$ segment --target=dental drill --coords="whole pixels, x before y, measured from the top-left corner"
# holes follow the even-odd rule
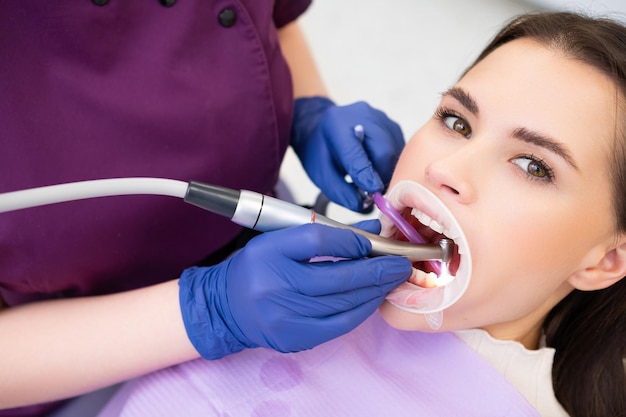
[[[314,223],[351,230],[367,238],[372,244],[371,256],[396,255],[405,257],[413,262],[435,260],[440,260],[445,267],[451,261],[454,245],[453,240],[443,238],[436,244],[421,243],[417,244],[385,238],[333,220],[304,207],[253,191],[232,189],[193,181],[187,182],[175,180],[155,178],[118,178],[77,182],[10,192],[0,194],[0,213],[55,203],[106,196],[142,194],[164,195],[182,198],[188,203],[229,218],[235,223],[248,228],[264,232],[310,223]]]
[[[258,193],[246,190],[236,190],[190,181],[184,201],[215,213],[228,217],[235,223],[248,228],[260,231],[270,231],[308,223],[314,223],[351,230],[367,238],[372,244],[370,255],[377,256],[389,254],[403,256],[413,261],[440,260],[445,263],[449,262],[451,258],[454,244],[450,239],[441,239],[438,244],[415,244],[385,238],[341,223],[319,214],[312,210],[282,200]]]

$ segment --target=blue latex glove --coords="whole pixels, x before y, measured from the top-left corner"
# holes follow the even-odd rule
[[[398,124],[391,120],[381,111],[373,108],[363,101],[346,106],[336,106],[330,99],[323,97],[298,98],[295,102],[291,139],[291,144],[308,175],[315,184],[330,200],[354,211],[362,211],[364,196],[358,189],[371,193],[378,191],[384,192],[391,178],[394,168],[405,143],[402,132]],[[363,125],[366,136],[362,142],[353,134],[355,125]],[[355,184],[348,183],[345,178],[347,173]]]
[[[184,271],[179,281],[181,310],[188,337],[204,359],[216,359],[243,349],[263,346],[283,352],[292,352],[309,349],[352,330],[374,312],[389,291],[408,279],[412,271],[410,262],[405,258],[393,256],[361,259],[369,253],[371,245],[368,240],[352,231],[315,224],[309,224],[258,235],[230,258],[213,267],[193,267]],[[307,262],[311,258],[324,255],[351,259],[335,262]],[[370,228],[378,223],[377,219],[369,224]]]

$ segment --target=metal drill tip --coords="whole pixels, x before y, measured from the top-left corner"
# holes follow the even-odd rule
[[[452,239],[444,238],[442,238],[439,242],[439,244],[442,250],[442,254],[441,261],[444,263],[448,263],[451,261],[454,250],[455,245]]]

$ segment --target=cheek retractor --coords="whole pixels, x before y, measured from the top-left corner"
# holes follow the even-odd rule
[[[438,225],[437,230],[441,230],[446,238],[440,241],[449,241],[458,254],[453,256],[455,262],[459,261],[453,276],[449,269],[451,258],[443,262],[433,262],[439,266],[436,287],[432,288],[426,288],[407,282],[392,291],[387,298],[388,302],[405,311],[424,315],[429,326],[434,329],[440,328],[443,320],[443,310],[454,304],[465,292],[469,284],[471,276],[471,255],[466,237],[460,225],[452,213],[439,198],[419,183],[405,180],[398,183],[391,189],[384,200],[378,198],[382,214],[380,218],[382,226],[381,236],[391,237],[399,230],[411,241],[422,238],[406,219],[401,216],[400,212],[406,208],[411,208],[414,216],[418,218],[425,218],[424,212],[436,216],[432,221],[436,221]]]

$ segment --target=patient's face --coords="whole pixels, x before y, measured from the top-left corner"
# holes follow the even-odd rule
[[[614,134],[616,104],[614,87],[609,79],[591,67],[547,49],[531,40],[521,39],[500,47],[470,71],[442,97],[437,113],[411,138],[400,159],[390,187],[402,180],[416,181],[435,193],[451,210],[466,234],[472,254],[473,278],[466,293],[457,303],[444,311],[443,330],[482,327],[498,338],[523,340],[538,333],[538,328],[546,313],[575,286],[583,285],[573,278],[577,272],[598,263],[606,246],[615,237],[608,158]],[[423,316],[403,311],[386,302],[381,308],[384,317],[392,325],[399,328],[429,330]]]

